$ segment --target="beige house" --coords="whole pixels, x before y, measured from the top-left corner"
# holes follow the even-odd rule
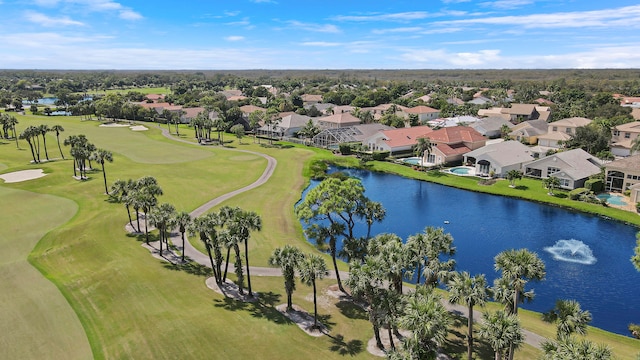
[[[548,124],[547,133],[538,136],[538,145],[541,146],[551,148],[560,148],[564,147],[559,143],[565,142],[575,135],[577,128],[586,126],[592,122],[592,120],[581,117],[573,117],[571,118],[567,118],[554,122]]]
[[[487,139],[471,127],[463,126],[454,126],[438,129],[422,137],[429,139],[432,145],[432,150],[430,154],[425,151],[423,158],[423,163],[428,163],[436,165],[462,161],[464,155],[471,151],[485,146]]]
[[[528,120],[530,121],[525,121],[518,124],[513,127],[508,135],[513,139],[525,143],[532,145],[536,144],[539,136],[547,133],[548,129],[548,123],[543,120]]]
[[[605,168],[606,178],[606,182],[605,187],[607,191],[621,192],[629,190],[633,187],[637,188],[637,184],[640,184],[640,155],[634,155],[618,160],[606,164]]]
[[[360,119],[354,116],[349,112],[344,112],[340,113],[337,113],[333,115],[324,117],[317,118],[317,124],[321,129],[338,128],[342,128],[357,125],[361,123]]]
[[[574,149],[553,154],[526,164],[525,169],[525,175],[531,177],[542,179],[548,178],[552,176],[560,179],[560,187],[564,189],[573,189],[583,187],[586,180],[591,176],[600,173],[601,169],[601,163],[598,159],[581,149]]]
[[[612,129],[611,148],[612,154],[616,156],[627,156],[631,155],[631,148],[635,139],[637,139],[640,135],[640,121],[634,121],[634,122],[623,124],[616,126]]]
[[[407,108],[403,111],[409,115],[414,114],[418,116],[418,120],[423,123],[427,121],[437,119],[440,115],[440,110],[435,109],[428,106],[421,105],[411,108]]]

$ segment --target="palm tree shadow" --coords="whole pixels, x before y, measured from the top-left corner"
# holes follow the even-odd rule
[[[183,271],[196,276],[208,277],[212,276],[211,272],[211,268],[205,266],[193,261],[189,257],[185,257],[185,263],[177,263],[173,264],[169,262],[164,262],[163,266],[167,269],[174,271]]]
[[[348,318],[353,319],[368,320],[368,316],[363,308],[359,306],[350,301],[342,300],[335,304],[338,309],[339,309],[342,314]]]
[[[529,188],[528,186],[524,185],[518,185],[514,188],[517,190],[528,190]]]
[[[344,341],[344,336],[340,334],[333,336],[327,333],[326,335],[331,339],[331,345],[329,349],[334,352],[337,352],[339,355],[344,356],[348,355],[351,356],[355,356],[363,351],[363,342],[358,339],[351,340],[347,342]]]
[[[220,308],[230,311],[245,311],[255,318],[263,318],[277,324],[290,324],[294,323],[277,310],[274,305],[280,302],[281,295],[273,292],[260,292],[258,295],[258,301],[252,302],[246,302],[227,297],[220,299],[214,299],[214,306]]]
[[[328,331],[330,331],[336,324],[335,322],[331,321],[332,316],[328,314],[318,314],[318,322]]]

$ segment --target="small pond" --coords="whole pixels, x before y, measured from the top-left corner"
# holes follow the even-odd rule
[[[594,317],[591,325],[628,336],[627,324],[640,321],[640,307],[635,305],[640,295],[640,275],[629,260],[633,253],[637,228],[603,218],[522,200],[472,192],[397,176],[360,170],[341,169],[361,179],[369,198],[382,204],[387,211],[387,217],[382,223],[374,224],[372,233],[394,233],[406,240],[411,235],[421,232],[427,226],[441,227],[453,236],[456,253],[457,270],[465,270],[473,274],[485,273],[490,284],[498,275],[493,269],[495,255],[504,250],[526,248],[536,252],[546,265],[547,275],[545,281],[529,284],[526,288],[535,290],[535,300],[522,306],[533,311],[545,312],[551,309],[557,299],[574,299],[580,302],[582,308],[590,311]],[[361,223],[360,235],[364,235],[366,227]],[[319,183],[312,182],[310,189]]]

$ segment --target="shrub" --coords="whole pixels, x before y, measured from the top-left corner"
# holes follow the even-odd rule
[[[352,151],[351,146],[348,144],[340,144],[339,146],[339,150],[342,155],[351,155]]]
[[[636,339],[640,339],[640,325],[631,323],[633,324],[629,324],[628,328],[634,338],[635,337]]]
[[[372,155],[374,160],[381,161],[385,160],[389,155],[391,153],[388,151],[385,151],[381,152],[373,152],[373,154]]]
[[[604,188],[604,184],[602,179],[590,179],[585,182],[585,188],[592,192],[597,193],[601,192]]]
[[[572,200],[576,200],[580,199],[581,196],[586,194],[589,193],[589,189],[587,188],[577,188],[569,192],[569,198]]]

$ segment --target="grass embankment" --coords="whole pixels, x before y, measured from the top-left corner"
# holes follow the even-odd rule
[[[334,325],[334,334],[343,336],[344,342],[327,337],[310,338],[273,309],[273,305],[284,302],[282,280],[278,278],[254,278],[253,285],[255,290],[265,295],[261,303],[254,305],[228,302],[204,286],[204,269],[195,266],[179,270],[151,257],[140,245],[140,239],[125,235],[123,227],[127,220],[123,205],[109,203],[103,194],[101,173],[91,173],[91,180],[83,182],[72,180],[71,160],[28,165],[30,155],[25,142],[21,144],[23,150],[17,150],[9,144],[0,147],[3,162],[9,166],[6,172],[24,168],[44,168],[49,175],[41,179],[2,186],[36,192],[44,192],[73,199],[80,207],[74,219],[43,237],[31,254],[31,261],[58,286],[80,318],[96,358],[252,358],[256,357],[294,359],[305,357],[337,358],[345,348],[357,358],[371,358],[359,344],[366,343],[371,334],[367,320],[352,319],[350,310],[345,314],[338,308],[329,306],[327,312],[321,311]],[[61,123],[67,130],[63,136],[74,134],[75,126],[93,142],[114,151],[115,161],[106,165],[110,184],[117,178],[138,178],[144,175],[156,176],[165,193],[159,200],[174,203],[179,210],[191,210],[212,198],[252,182],[260,175],[266,162],[261,158],[213,148],[178,144],[164,139],[144,142],[156,135],[153,131],[136,133],[124,128],[115,136],[134,136],[131,140],[139,144],[145,143],[145,147],[123,147],[123,151],[108,144],[118,129],[95,128],[95,123],[81,122],[76,118],[57,118],[55,123]],[[272,246],[297,241],[286,234],[301,234],[299,226],[293,218],[282,222],[261,212],[267,229],[269,221],[274,221],[274,227],[293,228],[281,230],[282,238],[273,242]],[[289,189],[292,200],[300,194],[295,189],[297,178],[285,172],[275,176],[281,183],[270,182],[274,189]],[[309,311],[313,308],[308,287],[299,284],[296,303]],[[42,122],[48,118],[21,117],[18,129]],[[166,163],[163,151],[174,153],[185,151],[181,162]],[[261,262],[259,250],[250,251],[257,262]],[[55,136],[47,139],[51,155]],[[278,194],[265,194],[263,199],[278,198]],[[22,348],[32,345],[24,342],[15,345]],[[130,159],[145,159],[144,165]],[[285,214],[291,207],[279,209]]]
[[[28,168],[44,168],[49,175],[38,180],[1,186],[67,197],[79,204],[79,211],[71,221],[51,232],[40,241],[31,256],[31,261],[57,285],[80,318],[96,358],[194,358],[205,357],[228,358],[340,358],[347,354],[360,358],[372,358],[364,348],[372,335],[371,327],[361,311],[346,304],[333,304],[333,300],[323,297],[319,311],[332,326],[331,337],[311,338],[276,312],[272,306],[284,302],[282,278],[252,277],[253,288],[264,295],[259,304],[244,304],[226,300],[204,287],[205,270],[197,266],[178,269],[153,258],[140,246],[140,239],[125,235],[123,228],[127,218],[124,206],[107,202],[103,194],[101,174],[96,171],[86,183],[71,180],[71,160],[29,166],[30,153],[25,142],[20,152],[10,143],[0,147],[0,157],[8,167],[4,172]],[[19,130],[37,123],[62,124],[67,130],[62,137],[83,132],[98,146],[114,151],[115,162],[106,164],[110,184],[117,178],[138,178],[144,175],[155,176],[165,191],[159,202],[172,202],[180,210],[190,210],[219,195],[253,182],[263,172],[265,161],[261,158],[227,151],[214,147],[184,145],[164,139],[157,128],[144,132],[133,132],[126,128],[117,129],[99,128],[95,122],[80,122],[78,118],[32,117],[20,117]],[[228,146],[268,153],[278,159],[278,166],[271,181],[259,188],[233,198],[224,204],[259,212],[263,221],[263,231],[252,234],[250,245],[251,265],[263,266],[274,248],[291,242],[309,252],[314,250],[303,238],[300,225],[293,215],[293,207],[307,181],[300,174],[311,174],[311,159],[336,159],[346,165],[358,161],[348,157],[335,157],[326,151],[304,147],[280,149],[262,147],[245,137],[241,145],[234,141]],[[310,288],[299,284],[293,301],[307,310],[313,310]],[[446,348],[447,352],[464,354],[463,328],[458,328]],[[526,346],[515,358],[528,359],[540,352]],[[55,136],[48,135],[50,154],[55,153]],[[633,354],[640,349],[629,345],[623,354]],[[192,137],[192,130],[180,128],[188,140]],[[318,288],[323,289],[333,281],[325,280]],[[489,353],[485,346],[481,354]]]

